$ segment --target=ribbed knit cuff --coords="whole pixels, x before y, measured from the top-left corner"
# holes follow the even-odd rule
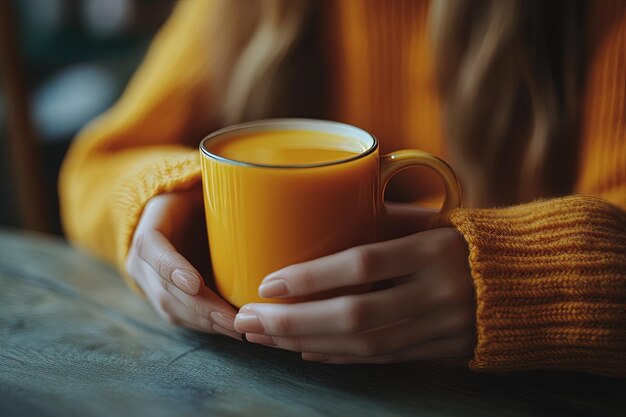
[[[168,192],[185,190],[201,181],[201,171],[199,159],[199,152],[195,149],[187,149],[177,146],[160,146],[143,152],[134,167],[134,171],[127,174],[125,179],[114,192],[113,214],[116,229],[116,265],[130,287],[137,293],[142,293],[135,282],[125,274],[124,265],[133,235],[144,208],[149,199],[157,195]]]
[[[469,260],[477,298],[477,345],[470,365],[474,370],[499,371],[541,368],[579,370],[617,376],[626,376],[626,213],[611,204],[593,197],[573,196],[500,209],[457,209],[446,219],[466,238],[470,251]]]

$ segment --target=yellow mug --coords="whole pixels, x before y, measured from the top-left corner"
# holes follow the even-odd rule
[[[352,247],[377,241],[378,223],[385,212],[383,198],[386,184],[395,173],[410,166],[426,166],[437,172],[442,179],[446,195],[441,212],[460,206],[460,191],[457,179],[451,168],[442,160],[428,153],[416,150],[403,150],[379,157],[377,138],[362,129],[338,122],[306,119],[272,119],[239,124],[216,131],[203,139],[200,145],[204,198],[211,260],[216,287],[225,300],[238,307],[251,302],[286,302],[282,300],[263,299],[258,294],[258,287],[265,276],[283,267],[335,253]],[[300,150],[316,150],[315,138],[332,137],[339,151],[350,151],[341,159],[313,163],[268,163],[248,162],[246,158],[230,159],[220,151],[226,145],[249,146],[249,142],[238,144],[233,142],[259,135],[273,135],[289,135],[289,141]],[[252,154],[261,150],[249,148]]]

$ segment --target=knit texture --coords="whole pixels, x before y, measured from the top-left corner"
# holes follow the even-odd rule
[[[560,368],[626,376],[626,229],[623,209],[626,205],[626,2],[592,2],[590,13],[587,74],[580,145],[580,163],[574,192],[582,195],[548,200],[507,208],[455,210],[447,220],[466,238],[470,249],[469,262],[477,293],[477,322],[478,342],[471,367],[486,372],[539,368]],[[218,2],[187,0],[178,4],[174,13],[154,41],[146,58],[117,105],[83,130],[70,149],[60,176],[61,210],[66,232],[71,242],[117,265],[123,275],[125,258],[145,203],[157,194],[196,186],[201,174],[197,146],[203,135],[217,128],[215,101],[210,95],[212,61],[207,27],[216,16],[212,9]],[[327,25],[331,63],[332,118],[365,128],[378,136],[383,152],[404,148],[419,148],[446,158],[439,100],[436,92],[427,27],[428,2],[415,0],[328,1]],[[437,178],[421,170],[407,170],[394,179],[389,191],[403,199],[425,201],[438,195]]]
[[[122,98],[107,112],[89,124],[73,142],[62,167],[59,184],[60,190],[61,215],[65,231],[72,243],[117,266],[131,288],[139,291],[134,281],[125,275],[124,264],[134,231],[146,203],[149,199],[161,193],[186,189],[200,180],[200,164],[197,144],[210,127],[212,110],[208,94],[210,82],[207,71],[208,61],[205,51],[206,41],[205,25],[213,2],[191,1],[177,8],[155,39],[142,65],[131,81]]]
[[[626,375],[626,216],[619,208],[593,197],[573,196],[547,201],[541,201],[504,209],[458,209],[451,214],[449,220],[464,236],[469,245],[471,270],[476,290],[478,334],[478,343],[471,365],[476,370],[492,369],[507,370],[537,368],[557,368],[599,372],[608,375]]]

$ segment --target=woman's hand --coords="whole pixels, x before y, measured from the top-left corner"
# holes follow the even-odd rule
[[[337,288],[375,282],[379,289],[366,293],[293,304],[248,304],[241,309],[235,320],[235,330],[246,334],[248,341],[299,352],[305,360],[320,361],[331,363],[378,363],[471,356],[475,345],[475,296],[468,263],[468,248],[462,236],[454,228],[438,228],[387,241],[354,248],[316,260],[287,267],[267,276],[258,290],[262,297],[279,297],[308,295]]]
[[[209,257],[202,199],[202,191],[199,187],[189,191],[158,195],[147,203],[134,235],[126,263],[127,273],[135,280],[159,315],[170,323],[203,332],[213,333],[218,332],[241,341],[241,335],[232,327],[236,311],[204,284],[201,273],[189,261],[199,266],[205,274],[209,273]]]

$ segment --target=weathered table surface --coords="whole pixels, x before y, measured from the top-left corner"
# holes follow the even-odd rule
[[[578,373],[534,372],[498,376],[479,374],[445,363],[416,363],[387,366],[374,365],[338,366],[303,362],[296,354],[238,342],[222,337],[201,335],[171,327],[160,322],[147,304],[129,291],[112,269],[71,248],[59,238],[0,229],[0,415],[103,416],[117,415],[142,416],[320,416],[505,416],[626,415],[626,381]]]

